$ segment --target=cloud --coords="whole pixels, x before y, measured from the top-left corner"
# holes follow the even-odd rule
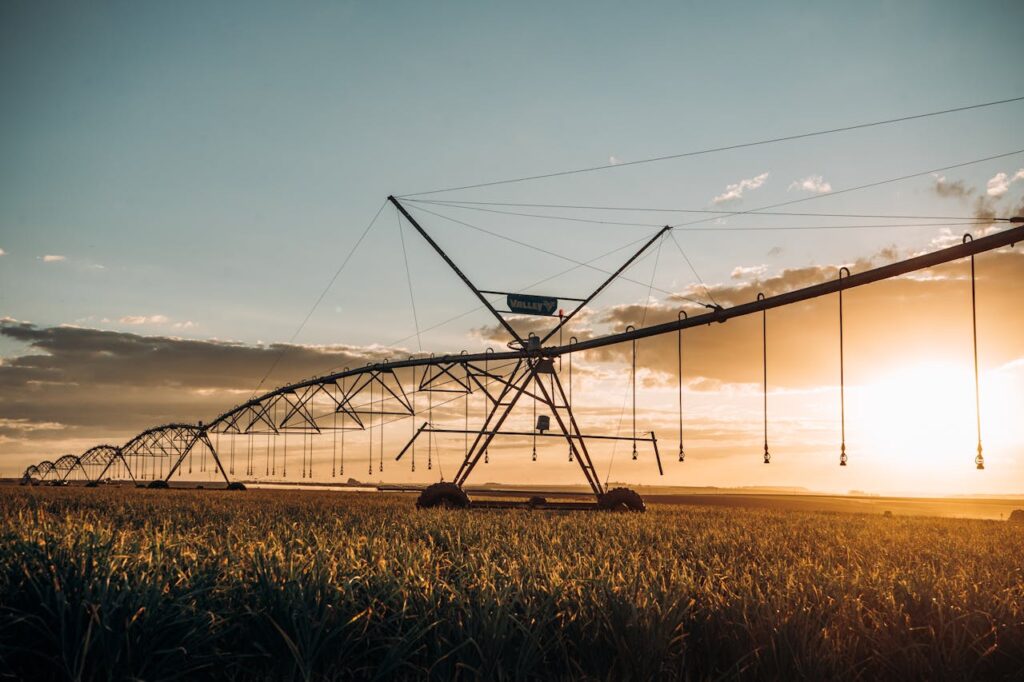
[[[969,285],[966,264],[960,261],[856,289],[845,296],[848,375],[862,381],[907,361],[908,354],[949,353],[948,361],[959,362],[959,352],[969,350]],[[767,312],[770,373],[775,388],[831,385],[837,376],[836,296],[826,296]],[[757,382],[760,370],[760,317],[755,315],[684,331],[686,378],[701,378],[728,383]],[[978,291],[987,290],[983,305],[988,319],[986,363],[998,363],[1020,355],[1019,338],[1024,337],[1024,322],[1015,290],[1024,278],[1024,253],[1019,248],[983,254],[977,260]],[[758,280],[737,279],[726,283],[708,283],[710,293],[719,304],[728,307],[753,301],[760,291],[768,297],[837,278],[836,266],[808,266],[763,273]],[[620,332],[627,324],[637,326],[645,315],[647,326],[675,320],[686,296],[706,300],[706,292],[696,287],[679,292],[678,296],[645,307],[642,303],[613,306],[595,314],[593,326],[605,325]],[[670,334],[639,341],[640,366],[675,380],[677,336]],[[588,361],[626,362],[631,349],[628,343],[587,353]],[[891,261],[893,250],[885,249],[848,265],[854,273]]]
[[[194,328],[197,324],[189,320],[187,321],[183,321],[175,323],[171,326],[176,329],[189,329]]]
[[[621,159],[620,159],[614,155],[609,155],[608,160],[609,165],[617,165],[621,163]]]
[[[0,361],[0,412],[7,421],[0,426],[0,432],[23,432],[47,423],[63,424],[62,437],[88,437],[115,441],[158,423],[208,421],[250,395],[258,379],[278,360],[276,370],[266,379],[263,390],[347,366],[354,367],[406,354],[404,350],[348,346],[310,346],[279,344],[259,347],[228,341],[183,339],[67,326],[47,327],[6,319],[0,321],[0,337],[28,346],[22,354]]]
[[[767,265],[762,265],[755,266],[738,266],[733,269],[730,275],[732,279],[758,278],[765,274],[767,270]]]
[[[123,324],[132,325],[157,324],[166,324],[170,319],[164,315],[156,314],[158,315],[144,316],[134,316],[130,315],[119,318],[119,322]]]
[[[752,178],[740,180],[738,183],[727,185],[725,192],[713,198],[711,203],[718,204],[741,200],[745,191],[757,189],[763,186],[769,176],[769,172],[765,172]]]
[[[973,217],[980,221],[992,222],[995,217],[1019,215],[1024,211],[1024,200],[1020,201],[1017,205],[1008,207],[1003,198],[1009,186],[1014,182],[1024,178],[1024,168],[1010,177],[1003,173],[998,173],[988,181],[987,188],[984,193],[973,187],[969,187],[961,179],[951,183],[943,176],[935,176],[934,190],[938,196],[948,198],[956,198],[972,205]]]
[[[259,379],[277,359],[281,359],[262,390],[334,370],[407,355],[406,350],[366,346],[253,345],[221,340],[197,340],[77,327],[42,327],[8,318],[0,320],[0,337],[17,350],[0,362],[0,439],[5,457],[37,462],[47,452],[79,452],[98,442],[123,442],[145,428],[163,423],[207,421],[249,397]],[[970,350],[968,265],[963,261],[849,291],[844,299],[847,384],[865,384],[912,360],[937,354],[950,362],[961,362]],[[682,336],[685,390],[705,395],[709,413],[691,428],[721,431],[723,442],[746,429],[745,414],[736,414],[736,426],[717,422],[729,413],[728,395],[758,390],[761,378],[761,318],[755,315],[685,330]],[[827,296],[767,312],[769,390],[828,389],[838,381],[837,297]],[[978,256],[979,333],[985,335],[983,364],[996,367],[1019,358],[1024,319],[1019,310],[1019,282],[1024,280],[1024,251],[1002,249]],[[613,427],[621,409],[620,394],[607,391],[628,378],[629,343],[578,354],[574,359],[574,383],[588,423],[600,430]],[[749,265],[739,272],[758,272],[757,280],[738,278],[708,285],[712,297],[725,307],[752,301],[760,291],[770,295],[836,278],[835,266],[812,266],[775,270]],[[707,299],[704,289],[695,286],[662,301],[599,308],[575,319],[563,336],[583,339],[644,320],[649,325],[677,319],[683,296]],[[645,387],[672,389],[676,386],[677,334],[668,334],[638,341],[640,379]],[[896,252],[884,250],[849,264],[854,273],[890,260]],[[497,329],[476,330],[499,351],[507,337]],[[515,321],[541,331],[556,323],[549,318],[527,318]],[[451,405],[452,417],[461,419],[462,402]]]
[[[962,179],[950,183],[945,176],[935,175],[933,189],[940,197],[949,198],[968,198],[973,194],[973,190],[967,187]]]
[[[2,256],[6,255],[6,253],[1,247],[0,249],[0,256]]]
[[[1013,176],[1009,176],[1004,172],[1000,172],[987,181],[987,195],[993,197],[1000,197],[1006,193],[1009,189],[1010,185],[1019,180],[1024,179],[1024,169],[1019,169]]]
[[[62,255],[47,254],[47,255],[42,256],[42,260],[44,263],[48,263],[65,261],[66,257]]]
[[[823,179],[822,175],[812,175],[797,181],[791,183],[788,190],[792,190],[797,189],[819,194],[831,192],[832,188],[831,184]]]

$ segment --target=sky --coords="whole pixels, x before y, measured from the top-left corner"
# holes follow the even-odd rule
[[[385,199],[395,194],[480,288],[583,297],[627,257],[627,248],[665,223],[683,224],[598,298],[568,331],[581,337],[673,318],[689,299],[735,303],[832,278],[840,264],[861,269],[954,243],[963,232],[995,229],[970,219],[1022,213],[1024,153],[937,171],[1024,148],[1021,102],[818,137],[639,165],[626,162],[1023,96],[1020,2],[754,3],[330,3],[9,3],[0,16],[0,395],[0,475],[16,475],[29,463],[104,442],[123,443],[143,428],[165,422],[207,420],[264,388],[378,358],[504,347],[493,320]],[[740,320],[687,334],[684,375],[687,458],[658,477],[648,454],[633,463],[620,452],[599,452],[599,469],[613,480],[674,485],[784,485],[826,490],[931,493],[1024,493],[1024,431],[1014,421],[1024,401],[1024,338],[1018,300],[1024,269],[1020,247],[979,257],[979,342],[988,470],[975,473],[969,287],[963,262],[848,294],[847,437],[852,466],[836,467],[838,416],[836,301],[828,298],[769,315],[769,403],[774,463],[761,466],[760,321]],[[580,412],[594,434],[627,430],[628,348],[577,358]],[[645,430],[660,432],[669,458],[678,447],[674,337],[640,344],[639,399]],[[580,473],[551,445],[535,466],[514,438],[478,480],[575,482]],[[502,207],[498,203],[742,211],[797,200],[789,211],[950,217],[915,220]],[[416,193],[593,166],[612,166],[601,171],[430,194]],[[423,483],[438,471],[391,468],[377,479]],[[406,423],[389,433],[386,448],[400,447]],[[843,190],[909,175],[915,177],[854,191]],[[316,461],[329,461],[328,443],[318,443]]]

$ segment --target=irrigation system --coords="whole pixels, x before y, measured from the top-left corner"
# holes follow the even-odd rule
[[[666,226],[646,241],[584,299],[482,290],[467,276],[396,196],[387,199],[482,304],[509,336],[507,350],[418,357],[374,363],[296,382],[258,395],[205,423],[161,425],[144,431],[123,445],[97,445],[79,456],[70,454],[27,467],[22,483],[63,485],[75,480],[92,487],[106,481],[127,481],[153,488],[168,487],[174,476],[186,471],[216,472],[228,489],[245,489],[236,476],[235,461],[242,460],[246,478],[265,468],[266,474],[287,476],[288,435],[302,437],[302,478],[312,478],[313,436],[328,433],[333,441],[332,477],[338,475],[338,440],[341,436],[341,475],[344,471],[344,432],[380,427],[376,462],[382,472],[385,458],[384,423],[413,419],[410,439],[393,456],[394,461],[408,460],[415,471],[418,441],[432,470],[435,434],[464,435],[465,451],[454,477],[420,488],[419,507],[489,506],[486,500],[470,500],[465,486],[481,461],[489,462],[491,442],[502,435],[531,440],[535,460],[537,438],[562,438],[593,495],[593,502],[552,502],[534,497],[528,504],[642,511],[646,507],[639,493],[625,487],[607,489],[596,472],[589,445],[602,440],[627,441],[634,460],[642,449],[650,452],[660,474],[664,471],[656,433],[636,428],[636,341],[669,333],[678,335],[680,400],[679,462],[685,459],[682,437],[682,347],[684,330],[756,314],[762,315],[762,342],[767,342],[766,311],[833,294],[839,298],[839,349],[841,378],[843,373],[842,296],[848,290],[962,259],[971,260],[972,325],[975,355],[975,386],[977,392],[977,336],[974,256],[1024,241],[1024,217],[1000,219],[1014,225],[1005,230],[975,239],[966,234],[961,244],[861,272],[840,268],[836,279],[729,307],[706,303],[707,312],[691,316],[681,310],[677,320],[564,343],[551,343],[571,320],[673,228]],[[585,433],[573,405],[572,354],[631,343],[632,433],[625,435]],[[435,423],[434,409],[461,397],[467,416],[461,428]],[[517,333],[509,315],[533,315],[551,318],[552,328],[542,335]],[[510,415],[525,402],[532,411],[532,430],[503,429]],[[469,427],[469,395],[481,395],[486,408],[479,426]],[[841,392],[842,431],[839,466],[846,466],[845,395]],[[978,439],[975,466],[984,469],[980,406],[977,411]],[[767,406],[765,402],[763,462],[770,463]],[[374,473],[374,438],[369,434],[369,471]],[[508,310],[498,310],[490,297],[503,296]],[[435,394],[455,395],[438,405],[434,401]],[[228,448],[219,447],[221,436],[230,441]],[[239,435],[243,437],[241,452],[235,452]],[[568,312],[562,312],[562,303],[572,304]]]
[[[367,434],[368,474],[385,470],[384,425],[408,420],[410,439],[392,455],[415,471],[418,441],[428,469],[433,470],[436,435],[463,436],[463,454],[453,479],[445,481],[438,453],[438,481],[419,490],[419,507],[489,506],[485,500],[470,500],[465,485],[480,463],[489,461],[492,441],[499,436],[531,441],[533,461],[537,459],[538,438],[562,439],[594,496],[591,502],[561,502],[561,506],[643,511],[642,497],[630,488],[606,489],[595,469],[590,446],[599,441],[628,442],[634,461],[649,450],[660,474],[664,470],[655,432],[637,428],[637,341],[675,333],[678,347],[679,423],[678,461],[683,462],[683,331],[751,315],[761,315],[764,410],[763,463],[771,463],[768,435],[767,314],[770,310],[833,294],[838,300],[840,387],[840,466],[847,466],[843,294],[849,290],[962,259],[969,259],[977,440],[975,467],[985,469],[978,374],[978,342],[975,255],[1024,242],[1024,217],[969,219],[934,216],[894,216],[791,212],[778,209],[819,197],[805,197],[746,211],[608,207],[445,200],[446,193],[575,175],[886,126],[1023,102],[1024,96],[638,160],[430,190],[387,200],[462,282],[508,335],[507,350],[437,356],[432,354],[378,362],[300,381],[257,395],[206,423],[171,423],[145,430],[123,445],[96,445],[80,455],[68,454],[27,467],[21,479],[24,485],[123,482],[154,488],[168,488],[173,477],[194,471],[221,478],[228,489],[242,489],[262,472],[270,481],[288,478],[288,439],[301,437],[301,479],[313,479],[314,437],[330,434],[332,454],[331,478],[345,475],[345,433],[355,431]],[[722,215],[765,215],[943,220],[917,226],[934,226],[1010,224],[1007,229],[974,239],[967,233],[960,244],[861,272],[840,266],[836,279],[729,307],[700,302],[708,312],[692,315],[681,309],[673,321],[562,343],[564,328],[616,279],[628,280],[627,269],[676,230],[714,230],[703,224]],[[704,217],[659,229],[584,298],[479,289],[403,204],[414,201],[418,210],[479,230],[474,226],[430,210],[445,207],[522,217],[617,225],[651,225],[526,212],[553,209],[698,213]],[[633,424],[629,436],[584,432],[573,395],[573,355],[621,344],[631,344],[630,387]],[[1017,150],[828,192],[833,196],[1023,154]],[[518,333],[510,316],[537,316],[552,319],[552,327],[542,335]],[[531,412],[530,429],[506,427],[510,416],[525,405]],[[482,396],[484,411],[480,424],[470,428],[470,396]],[[774,229],[820,229],[897,227],[874,224],[787,227]],[[451,426],[450,411],[458,400],[464,408],[461,429]],[[376,220],[375,216],[337,272],[336,278]],[[489,232],[493,236],[563,258],[544,249]],[[536,495],[530,505],[553,506]],[[444,409],[450,414],[435,419],[435,412]],[[495,307],[504,298],[505,310]]]

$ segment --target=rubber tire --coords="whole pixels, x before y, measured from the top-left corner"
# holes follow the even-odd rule
[[[615,488],[602,495],[598,502],[599,509],[614,511],[645,512],[646,506],[641,496],[633,490],[626,488]]]
[[[96,481],[90,481],[85,484],[85,487],[90,488],[94,488],[99,486],[99,483]]]
[[[158,479],[152,481],[144,487],[150,489],[167,489],[170,487],[168,483],[162,479]]]
[[[458,485],[448,482],[441,482],[430,485],[421,492],[416,504],[417,508],[430,508],[439,507],[460,509],[469,507],[470,501],[466,493]]]
[[[548,504],[546,498],[539,496],[533,496],[529,498],[527,505],[530,509],[535,508],[541,506]]]
[[[246,487],[243,483],[235,481],[237,482],[232,482],[227,485],[226,489],[234,491],[244,491],[248,489]]]

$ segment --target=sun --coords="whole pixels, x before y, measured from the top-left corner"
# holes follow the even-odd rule
[[[883,470],[907,480],[918,480],[925,489],[940,479],[955,483],[958,476],[966,475],[973,469],[978,439],[973,368],[971,364],[934,360],[921,360],[892,371],[872,383],[858,387],[848,393],[848,431],[855,434],[863,449],[878,459]],[[1012,444],[1010,415],[1014,404],[1020,403],[1020,372],[998,368],[981,374],[982,437],[986,458],[1004,456]]]

